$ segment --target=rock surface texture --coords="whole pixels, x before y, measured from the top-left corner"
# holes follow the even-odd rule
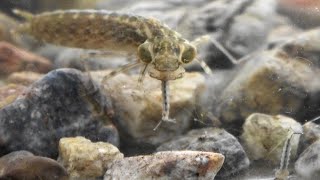
[[[301,121],[318,115],[318,106],[316,102],[320,99],[320,81],[317,77],[320,73],[318,56],[316,55],[320,50],[317,45],[320,39],[319,33],[319,29],[306,32],[300,35],[296,38],[291,39],[269,51],[265,51],[256,54],[240,65],[234,78],[218,96],[218,100],[213,104],[215,113],[222,120],[224,125],[229,126],[242,124],[244,119],[248,117],[251,113],[259,112],[273,115],[280,114],[287,115]]]
[[[246,120],[243,126],[243,133],[241,137],[245,149],[248,155],[251,160],[258,160],[260,159],[267,160],[276,164],[279,164],[282,154],[283,147],[285,142],[288,138],[292,132],[302,133],[302,126],[292,118],[286,117],[281,115],[273,116],[262,114],[256,113],[249,116]],[[299,140],[300,135],[293,135],[291,142],[291,156],[294,157],[296,156]]]
[[[107,169],[107,166],[116,160],[123,158],[123,154],[119,152],[118,148],[109,143],[101,142],[92,143],[91,141],[82,137],[76,137],[74,138],[64,138],[60,139],[59,144],[59,156],[58,160],[67,170],[70,178],[77,179],[92,179],[102,177]]]
[[[24,149],[39,155],[51,157],[57,157],[58,153],[58,142],[60,138],[68,136],[74,136],[81,135],[86,137],[93,141],[101,141],[110,142],[116,145],[120,143],[116,128],[104,126],[102,122],[106,117],[103,113],[111,110],[110,100],[100,93],[94,82],[88,76],[84,75],[79,71],[72,69],[59,69],[51,72],[38,81],[33,84],[20,96],[12,103],[0,109],[0,144],[2,153]]]
[[[131,77],[127,75],[121,74],[107,80],[106,84],[103,85],[113,101],[114,115],[113,122],[118,129],[122,137],[123,143],[127,145],[132,143],[134,147],[137,144],[149,144],[155,147],[159,145],[159,144],[185,132],[190,129],[193,121],[192,116],[199,98],[199,94],[204,90],[204,76],[198,73],[186,73],[184,77],[178,80],[170,81],[170,116],[176,120],[176,123],[167,122],[163,122],[159,128],[155,131],[153,130],[161,119],[162,105],[162,98],[161,94],[160,81],[154,79],[149,77],[145,77],[142,87],[138,87],[138,76]],[[108,72],[94,72],[90,74],[99,82]]]
[[[64,167],[59,164],[59,163],[52,159],[38,156],[35,156],[31,153],[27,151],[16,151],[1,157],[0,160],[0,179],[3,180],[61,180],[68,180],[68,174]]]
[[[157,148],[157,151],[180,150],[185,150],[202,151],[219,153],[225,156],[225,160],[223,165],[217,176],[222,179],[248,168],[250,163],[248,158],[245,152],[240,144],[236,138],[232,135],[222,129],[216,128],[205,128],[201,129],[192,130],[186,134],[178,137],[170,141],[163,144]]]
[[[315,180],[319,179],[320,171],[320,159],[319,155],[320,149],[320,142],[319,140],[315,142],[307,148],[305,150],[300,156],[296,162],[295,165],[295,171],[303,178],[307,180]]]
[[[195,151],[167,151],[159,152],[152,155],[130,157],[115,161],[108,169],[104,177],[104,180],[119,179],[130,179],[134,180],[143,179],[170,179],[175,180],[182,179],[193,180],[197,179],[201,180],[210,179],[214,179],[217,173],[220,169],[222,165],[224,160],[224,156],[220,154],[216,153]]]

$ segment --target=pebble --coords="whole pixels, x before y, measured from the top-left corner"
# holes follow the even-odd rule
[[[1,61],[0,66],[0,75],[8,75],[14,72],[21,71],[32,71],[42,73],[46,73],[52,68],[52,64],[49,60],[39,56],[32,53],[19,48],[9,43],[5,42],[0,42],[0,57]]]
[[[0,154],[23,149],[38,155],[50,157],[58,157],[58,143],[60,138],[74,136],[84,136],[93,141],[100,141],[109,142],[115,145],[119,145],[119,137],[117,131],[114,127],[104,125],[102,121],[107,120],[108,116],[112,111],[110,99],[102,94],[97,85],[91,78],[77,70],[73,69],[61,69],[52,71],[36,82],[29,86],[27,90],[12,103],[0,109],[0,141],[1,149]]]
[[[18,26],[18,23],[12,18],[1,12],[0,13],[0,41],[4,41],[8,42],[13,43],[15,42],[15,38],[10,31]]]
[[[161,125],[156,131],[153,130],[161,119],[162,105],[162,98],[161,94],[160,81],[153,79],[147,75],[144,80],[143,84],[141,88],[138,87],[138,75],[130,76],[124,74],[120,74],[112,78],[108,79],[107,84],[103,85],[105,87],[107,94],[110,94],[113,103],[114,113],[113,122],[119,131],[122,138],[122,142],[125,147],[132,152],[133,149],[139,147],[144,147],[140,150],[147,152],[152,152],[158,145],[175,137],[185,132],[190,129],[193,121],[193,112],[195,109],[199,96],[204,89],[204,76],[198,73],[186,73],[184,77],[178,80],[170,81],[170,117],[176,119],[176,123],[164,122]],[[97,82],[100,82],[103,76],[109,73],[108,71],[100,71],[96,72],[92,72],[91,75]]]
[[[165,143],[158,147],[156,151],[179,150],[185,150],[202,151],[219,153],[225,156],[225,160],[223,165],[221,169],[217,175],[217,177],[224,179],[229,176],[235,174],[248,168],[250,164],[249,160],[246,154],[241,145],[235,137],[222,129],[216,128],[205,128],[201,129],[190,130],[187,134],[177,137],[175,139]]]
[[[290,18],[294,25],[299,26],[305,29],[308,28],[314,28],[320,25],[319,21],[320,19],[319,10],[320,12],[320,4],[318,0],[278,0],[278,11],[282,14],[286,15]]]
[[[300,153],[302,152],[308,147],[315,142],[320,139],[320,126],[317,124],[316,123],[317,121],[313,122],[308,122],[303,125],[303,133],[300,138],[299,147],[299,149],[298,149]]]
[[[36,81],[40,79],[45,75],[43,74],[42,74],[30,71],[23,71],[19,72],[15,72],[10,74],[7,79],[7,82],[10,83],[16,84],[23,85],[27,86],[30,85]]]
[[[123,158],[123,153],[119,152],[118,148],[109,143],[103,142],[98,142],[94,143],[87,139],[83,137],[71,137],[67,138],[61,138],[59,142],[59,155],[58,162],[62,164],[67,170],[70,178],[77,179],[92,179],[102,177],[106,171],[109,164],[116,160]]]
[[[318,115],[317,112],[318,107],[316,102],[320,99],[319,93],[320,91],[320,79],[316,77],[320,72],[318,64],[319,60],[317,54],[320,50],[318,46],[320,39],[319,32],[320,28],[302,34],[281,45],[269,50],[258,52],[250,57],[247,61],[243,61],[235,70],[236,74],[232,80],[218,97],[217,101],[213,102],[213,106],[217,105],[213,113],[222,121],[225,126],[231,126],[235,124],[242,124],[243,120],[251,114],[256,112],[268,114],[281,114],[289,116],[301,121]]]
[[[7,180],[44,180],[42,179],[49,180],[68,180],[68,176],[67,172],[64,167],[54,160],[46,157],[35,156],[31,153],[27,151],[16,151],[8,154],[0,158],[0,179]]]
[[[306,149],[303,152],[295,163],[295,170],[303,179],[308,180],[315,180],[319,179],[320,169],[320,159],[319,155],[320,149],[320,140],[318,140],[312,144]]]
[[[280,115],[274,116],[263,114],[258,113],[254,113],[249,116],[246,120],[243,126],[243,132],[241,136],[243,143],[242,143],[251,161],[252,160],[266,160],[274,164],[279,165],[282,154],[284,144],[288,137],[291,132],[295,132],[302,133],[302,126],[297,122],[293,119],[285,116]],[[294,159],[297,155],[297,151],[300,135],[293,135],[291,142],[291,158]]]
[[[14,84],[6,84],[8,85],[0,86],[0,109],[9,104],[15,101],[16,99],[26,88],[24,85]]]
[[[201,180],[210,179],[214,179],[217,173],[220,169],[222,165],[224,160],[224,156],[218,153],[207,152],[197,151],[165,151],[163,152],[159,152],[152,155],[144,155],[132,157],[125,158],[121,160],[118,160],[111,164],[104,176],[104,180],[117,179],[130,179],[134,180],[143,179],[168,179],[175,180],[182,179],[193,180],[197,179]]]

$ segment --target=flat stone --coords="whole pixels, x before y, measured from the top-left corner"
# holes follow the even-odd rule
[[[246,154],[241,145],[235,137],[222,129],[216,128],[204,128],[202,129],[197,129],[189,131],[187,134],[177,137],[170,141],[163,144],[157,148],[157,151],[176,150],[187,150],[202,151],[219,153],[225,156],[225,160],[223,165],[221,169],[217,175],[217,177],[224,179],[228,176],[233,175],[239,172],[248,168],[250,164],[249,160]]]
[[[113,122],[119,131],[122,138],[121,143],[130,150],[138,147],[137,144],[145,144],[139,146],[144,147],[143,151],[147,150],[147,145],[151,146],[148,151],[149,152],[153,151],[160,143],[167,141],[178,135],[183,133],[190,129],[193,121],[193,112],[199,99],[199,95],[204,89],[204,76],[198,73],[186,73],[184,77],[170,82],[170,117],[175,119],[177,123],[163,122],[159,128],[155,131],[153,130],[161,119],[162,105],[162,98],[161,94],[160,81],[151,78],[147,75],[144,80],[143,84],[141,88],[138,87],[138,75],[129,76],[124,74],[120,74],[108,80],[106,85],[104,85],[107,93],[111,95],[114,109],[114,117]],[[92,76],[96,81],[100,82],[103,76],[109,73],[101,71],[99,72],[91,73]],[[131,148],[127,147],[132,144]]]
[[[295,164],[295,170],[303,179],[310,180],[315,180],[319,179],[320,171],[320,160],[319,156],[320,148],[320,140],[318,140],[312,144],[306,149],[303,152],[299,157]]]
[[[243,143],[242,143],[251,161],[252,160],[266,160],[278,165],[280,161],[282,154],[284,144],[287,139],[292,131],[300,133],[302,132],[302,126],[297,122],[293,119],[282,115],[272,116],[258,113],[254,113],[247,118],[243,126],[243,132],[241,136]],[[291,140],[291,157],[295,158],[297,154],[297,151],[300,135],[294,135]]]
[[[103,180],[118,179],[189,179],[214,179],[217,173],[220,169],[222,165],[224,160],[224,156],[217,153],[197,151],[165,151],[163,152],[159,152],[152,155],[145,155],[125,158],[121,160],[118,160],[111,164],[106,173]]]
[[[38,180],[42,179],[51,180],[67,180],[68,176],[67,172],[64,167],[54,160],[46,157],[35,156],[31,153],[27,151],[16,151],[1,157],[0,160],[0,179],[9,179]]]
[[[12,103],[0,109],[0,143],[1,147],[0,154],[23,149],[38,155],[50,157],[58,157],[58,142],[61,137],[84,136],[93,141],[103,141],[118,145],[119,143],[119,137],[117,131],[114,127],[105,125],[101,122],[109,120],[107,114],[111,114],[112,110],[110,100],[100,91],[95,82],[88,76],[75,69],[61,69],[50,72],[41,79],[34,83],[20,96]]]
[[[58,160],[67,170],[70,178],[77,179],[91,179],[95,178],[102,177],[106,171],[109,164],[116,160],[123,158],[123,154],[119,152],[118,148],[108,143],[102,142],[98,142],[94,143],[87,139],[83,137],[75,137],[73,138],[64,138],[60,139],[59,144],[59,156]]]

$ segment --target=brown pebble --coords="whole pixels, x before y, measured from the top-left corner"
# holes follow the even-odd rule
[[[46,157],[35,156],[31,153],[26,151],[17,151],[8,154],[0,158],[0,179],[21,180],[68,180],[68,175],[65,169],[54,160]]]
[[[1,42],[0,43],[0,75],[8,75],[14,72],[21,71],[32,71],[36,72],[45,73],[52,69],[52,63],[47,59],[39,56],[32,53],[19,48],[9,43],[3,41]]]

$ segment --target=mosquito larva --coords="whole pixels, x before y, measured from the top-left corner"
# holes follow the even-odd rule
[[[169,104],[168,81],[177,79],[183,77],[185,70],[182,65],[189,63],[195,59],[197,53],[195,45],[187,40],[181,37],[181,35],[156,19],[128,14],[123,14],[101,10],[71,10],[48,12],[35,15],[17,9],[13,11],[29,21],[21,26],[21,31],[28,33],[36,38],[45,42],[60,45],[88,49],[123,51],[137,55],[137,61],[127,65],[115,71],[108,76],[104,78],[103,83],[110,77],[125,69],[131,68],[138,65],[143,65],[139,81],[142,81],[145,72],[147,71],[151,77],[162,81],[163,106],[162,111],[162,119],[155,129],[159,126],[162,121],[175,121],[169,118]],[[203,63],[200,64],[209,72],[209,68]]]

